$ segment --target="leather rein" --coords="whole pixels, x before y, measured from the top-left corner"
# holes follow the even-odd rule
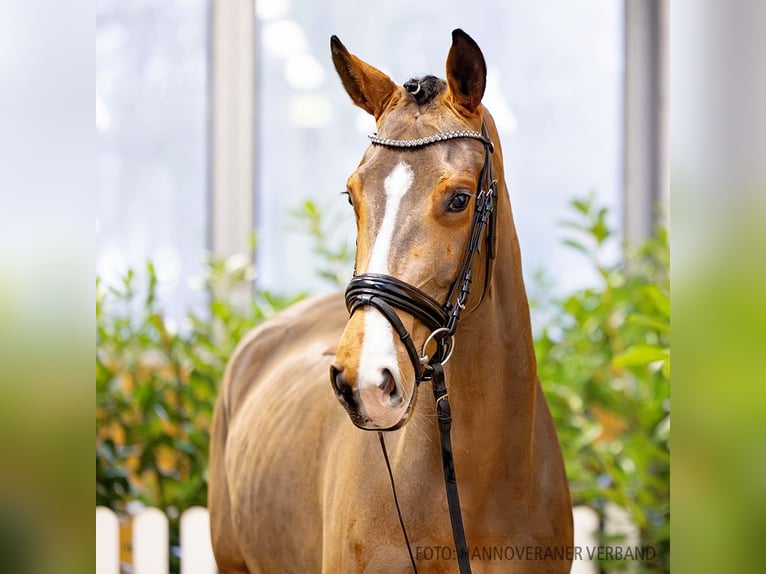
[[[494,147],[488,136],[486,126],[483,122],[481,132],[466,130],[449,131],[414,140],[397,140],[379,137],[375,133],[369,136],[372,144],[392,148],[418,149],[444,141],[463,138],[475,139],[484,143],[485,159],[479,179],[475,205],[468,242],[457,274],[443,304],[416,287],[389,275],[370,273],[353,276],[345,292],[346,305],[351,316],[360,307],[370,306],[378,310],[389,322],[405,347],[415,372],[415,386],[410,396],[407,412],[396,425],[377,431],[391,482],[395,504],[413,570],[417,574],[417,568],[399,506],[394,481],[382,431],[391,431],[400,428],[407,419],[420,382],[431,381],[436,403],[444,477],[451,524],[460,574],[469,574],[471,569],[460,507],[451,443],[451,411],[445,382],[444,367],[454,351],[454,337],[461,314],[465,308],[472,280],[472,265],[475,255],[480,252],[485,230],[487,249],[485,280],[480,305],[489,290],[493,261],[496,255],[496,216],[497,186],[491,160]],[[432,331],[419,353],[395,309],[408,313],[427,326]],[[425,353],[431,340],[438,346],[431,357]]]

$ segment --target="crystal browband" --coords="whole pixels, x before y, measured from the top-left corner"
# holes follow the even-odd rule
[[[369,134],[368,137],[373,144],[389,147],[402,148],[414,148],[429,145],[441,141],[460,138],[469,138],[476,139],[487,145],[492,147],[492,143],[480,132],[471,130],[453,130],[432,135],[427,137],[409,140],[401,140],[385,138],[380,137],[376,134]]]

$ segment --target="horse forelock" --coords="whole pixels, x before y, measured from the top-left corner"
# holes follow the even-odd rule
[[[478,131],[481,127],[484,108],[480,106],[480,111],[474,115],[466,116],[455,104],[449,93],[447,81],[432,75],[426,75],[421,77],[414,77],[406,81],[391,100],[389,105],[377,120],[377,132],[379,136],[394,139],[415,139],[453,130],[473,130]]]
[[[412,78],[403,84],[403,86],[410,96],[416,101],[418,105],[425,105],[433,101],[435,97],[445,91],[447,87],[446,81],[433,75],[428,75],[418,78]]]

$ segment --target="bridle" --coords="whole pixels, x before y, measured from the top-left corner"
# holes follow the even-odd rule
[[[455,332],[469,293],[472,280],[472,264],[475,254],[480,252],[481,241],[485,228],[488,253],[482,301],[488,290],[491,279],[492,263],[495,257],[496,227],[496,182],[490,157],[494,147],[487,135],[486,125],[482,124],[482,131],[460,130],[445,132],[414,140],[397,140],[382,138],[374,134],[368,136],[373,144],[386,147],[416,149],[451,139],[469,138],[481,141],[485,149],[485,160],[479,178],[476,202],[467,245],[457,274],[451,286],[446,301],[442,304],[420,289],[389,275],[374,273],[355,275],[348,284],[345,294],[346,305],[351,316],[362,306],[372,306],[382,313],[391,324],[404,345],[414,368],[416,385],[431,378],[432,365],[438,362],[445,365],[453,349]],[[411,315],[431,329],[431,334],[419,354],[413,341],[394,309],[398,309]],[[437,350],[431,358],[425,355],[426,346],[432,340],[436,342]],[[396,430],[404,423],[400,422],[393,426],[382,430]]]
[[[396,425],[377,431],[390,431],[400,428],[406,421],[420,382],[431,380],[436,401],[444,476],[454,541],[460,573],[470,573],[470,564],[460,508],[450,436],[451,414],[444,374],[444,366],[450,358],[454,349],[454,336],[470,290],[474,257],[480,250],[485,231],[487,248],[485,279],[480,305],[489,290],[493,261],[496,255],[496,220],[497,182],[494,175],[491,159],[494,147],[488,136],[486,125],[482,123],[481,132],[470,130],[454,130],[412,140],[401,140],[382,138],[375,134],[369,136],[373,145],[414,150],[448,140],[466,138],[479,140],[484,144],[485,158],[479,180],[474,211],[467,246],[457,273],[443,305],[420,289],[389,275],[374,273],[355,275],[348,284],[345,294],[346,305],[351,316],[358,308],[370,306],[376,309],[388,320],[406,349],[415,373],[415,384],[408,403],[407,412]],[[419,353],[411,337],[397,313],[396,309],[406,312],[428,327],[431,332]],[[379,438],[390,477],[397,511],[414,573],[417,569],[399,507],[392,473],[383,435],[379,432]],[[431,357],[425,353],[431,340],[438,347]]]

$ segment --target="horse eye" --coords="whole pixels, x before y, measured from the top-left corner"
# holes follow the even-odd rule
[[[455,212],[459,212],[464,210],[468,205],[470,201],[471,195],[466,192],[459,192],[451,198],[449,202],[447,207],[449,211]]]
[[[354,206],[353,200],[349,191],[345,191],[341,193],[341,194],[346,196],[347,202],[348,200],[349,205]]]

